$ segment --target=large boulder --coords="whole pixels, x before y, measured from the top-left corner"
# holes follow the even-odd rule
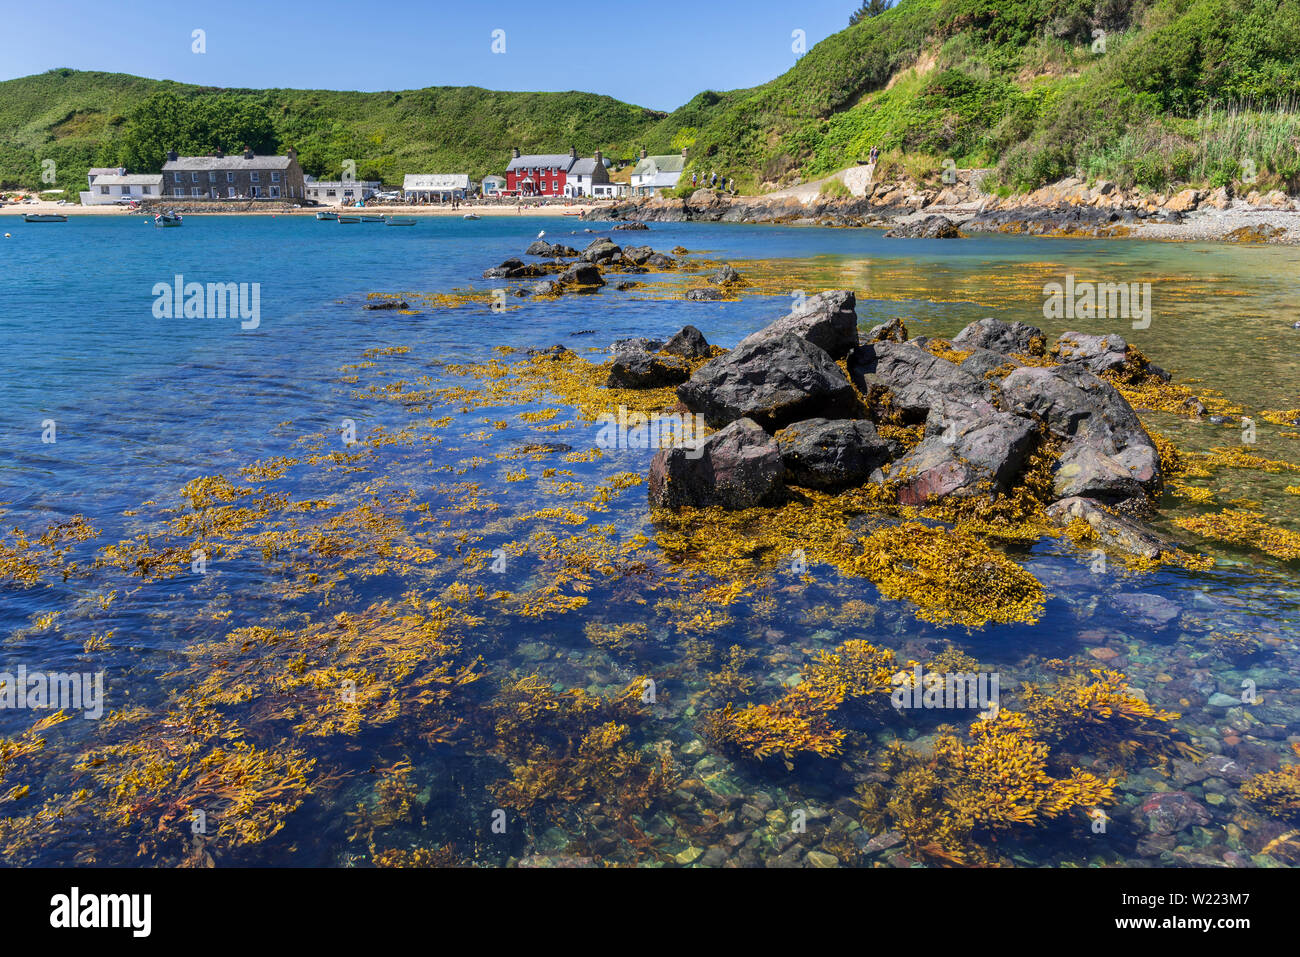
[[[930,215],[917,220],[897,224],[885,234],[886,238],[961,238],[961,234],[956,223],[944,216],[938,215]]]
[[[684,297],[689,301],[719,301],[725,298],[724,294],[720,289],[709,287],[700,287],[689,290]]]
[[[1080,365],[1095,374],[1121,369],[1125,365],[1127,354],[1127,344],[1125,339],[1116,335],[1091,335],[1072,331],[1062,333],[1052,351],[1062,363]]]
[[[852,411],[856,399],[852,386],[832,359],[824,350],[793,333],[781,337],[740,344],[736,349],[705,364],[685,383],[677,388],[677,395],[691,411],[702,413],[710,426],[720,427],[742,417],[751,418],[772,432],[800,420],[819,416],[844,417]]]
[[[610,351],[616,356],[624,354],[633,354],[647,352],[657,352],[663,350],[665,345],[662,340],[643,337],[634,337],[615,341],[611,346]]]
[[[891,404],[907,421],[922,422],[934,406],[944,403],[952,407],[964,407],[970,411],[966,418],[982,419],[995,412],[996,387],[977,373],[965,369],[924,349],[912,342],[902,343],[883,341],[862,345],[849,356],[849,370],[854,382],[865,396],[881,388],[889,390]]]
[[[670,270],[676,268],[678,264],[672,257],[660,252],[654,252],[639,264],[651,269],[656,270]]]
[[[600,263],[607,262],[620,255],[622,251],[620,247],[607,237],[602,237],[594,240],[583,251],[581,255],[584,260],[589,263]]]
[[[833,419],[817,418],[794,423],[778,433],[776,437],[789,482],[809,488],[834,489],[858,485],[883,477],[877,471],[899,452],[897,443],[879,436],[872,421],[862,419]]]
[[[891,470],[890,480],[897,482],[900,505],[921,505],[938,498],[1002,493],[1008,491],[1020,474],[1038,439],[1038,427],[1030,420],[1008,413],[994,413],[981,420],[951,420],[941,433],[929,435]]]
[[[694,325],[686,325],[668,340],[661,351],[688,359],[698,359],[708,357],[712,350],[704,336]]]
[[[712,284],[721,286],[742,285],[744,281],[738,271],[728,264],[724,264],[722,267],[708,277],[707,281]]]
[[[686,381],[690,375],[690,366],[685,360],[677,356],[659,354],[648,352],[622,352],[617,355],[611,366],[606,385],[612,388],[647,389],[677,385]]]
[[[976,348],[958,365],[962,370],[974,374],[987,381],[992,378],[1000,379],[1015,369],[1023,367],[1024,363],[1010,355],[983,348]]]
[[[741,345],[780,337],[791,333],[801,337],[824,350],[834,359],[844,358],[858,343],[855,293],[848,290],[835,290],[821,293],[805,299],[801,306],[743,340]]]
[[[1055,493],[1060,498],[1082,496],[1113,502],[1153,493],[1162,481],[1158,450],[1130,405],[1112,385],[1075,364],[1049,368],[1029,367],[1013,371],[1001,382],[1003,396],[1013,410],[1039,418],[1064,445],[1055,477]]]
[[[1005,355],[1015,353],[1028,355],[1044,353],[1045,338],[1041,329],[1022,322],[1010,323],[989,317],[968,325],[952,339],[953,346],[965,350],[982,349]]]
[[[649,497],[651,506],[672,508],[721,506],[730,509],[742,509],[762,504],[781,488],[784,469],[777,441],[753,420],[742,418],[693,445],[659,450],[652,460],[649,477]]]
[[[530,244],[526,251],[526,255],[548,258],[556,258],[573,257],[579,255],[577,250],[561,244],[552,244],[540,239]]]
[[[581,262],[573,265],[560,274],[558,281],[559,285],[566,287],[597,287],[605,285],[605,281],[602,276],[598,267],[593,264],[585,262]]]
[[[655,251],[650,246],[635,246],[631,247],[624,247],[622,254],[623,258],[639,266],[644,264],[651,256],[655,255]]]

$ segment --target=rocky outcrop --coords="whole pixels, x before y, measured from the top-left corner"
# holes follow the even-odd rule
[[[592,241],[581,254],[582,259],[589,263],[606,263],[620,255],[622,251],[620,247],[607,237],[601,237]]]
[[[880,437],[872,421],[861,419],[847,419],[835,420],[819,418],[796,422],[776,434],[789,483],[805,487],[832,490],[883,480],[882,467],[899,453],[898,443]]]
[[[1038,418],[1064,445],[1056,473],[1055,491],[1058,497],[1084,496],[1110,502],[1139,497],[1158,489],[1161,477],[1158,451],[1130,405],[1112,385],[1075,364],[1047,368],[1029,367],[1014,371],[1001,382],[1002,395],[1014,410]]]
[[[972,349],[989,351],[1002,354],[1042,355],[1045,347],[1045,337],[1041,329],[1022,322],[1010,323],[990,317],[978,321],[967,326],[952,339],[953,346],[965,350]]]
[[[1127,341],[1118,335],[1090,335],[1072,331],[1061,334],[1052,350],[1054,356],[1061,362],[1080,365],[1095,374],[1122,369],[1125,365],[1128,349]]]
[[[942,215],[931,215],[918,220],[900,223],[885,233],[886,238],[917,238],[938,239],[961,238],[961,233],[956,223]]]
[[[685,359],[675,356],[644,351],[640,352],[625,352],[618,355],[612,363],[606,385],[612,388],[645,389],[672,386],[685,382],[690,377],[690,366]]]
[[[772,432],[798,420],[820,416],[847,416],[856,402],[852,386],[829,355],[819,347],[794,334],[785,335],[742,344],[731,352],[707,363],[677,390],[678,396],[690,411],[702,413],[710,426],[718,427],[743,417],[751,418]]]
[[[686,325],[665,343],[661,351],[688,359],[699,359],[708,357],[711,353],[712,349],[701,331],[692,325]]]
[[[1064,527],[1077,520],[1087,523],[1102,546],[1149,560],[1156,560],[1163,554],[1172,550],[1174,546],[1144,526],[1107,508],[1096,500],[1076,496],[1062,499],[1047,507],[1047,515],[1059,525]]]
[[[996,412],[994,386],[982,377],[932,353],[913,342],[900,343],[885,341],[862,345],[849,356],[848,367],[854,382],[864,395],[878,394],[882,390],[888,393],[888,404],[910,422],[923,422],[934,406],[942,404],[954,418],[959,409],[965,410],[964,418],[984,418]]]
[[[1037,444],[1039,433],[1036,424],[1020,416],[995,412],[986,416],[950,422],[940,434],[927,436],[913,451],[897,462],[890,474],[891,481],[897,482],[900,505],[923,505],[934,499],[1007,492],[1022,472],[1027,458]]]
[[[689,301],[719,301],[724,299],[725,295],[721,290],[711,287],[701,287],[689,290],[685,295],[685,299]]]
[[[854,293],[847,290],[834,290],[808,297],[795,310],[741,341],[742,346],[791,334],[797,335],[825,351],[834,359],[844,358],[858,343],[856,301]]]
[[[649,497],[651,506],[671,508],[719,506],[730,509],[750,508],[768,501],[781,489],[784,469],[777,441],[753,420],[741,418],[690,447],[677,447],[659,450],[652,461],[649,476]]]
[[[598,267],[591,263],[576,263],[565,270],[558,278],[557,283],[563,287],[598,287],[606,284]]]
[[[548,258],[571,258],[579,255],[577,250],[561,244],[552,244],[540,239],[530,244],[526,251],[526,255]]]

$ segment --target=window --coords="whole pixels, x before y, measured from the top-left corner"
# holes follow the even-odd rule
[[[232,186],[228,188],[228,198],[232,199],[236,199],[236,189]]]
[[[271,186],[269,189],[270,198],[278,198],[280,194],[280,190],[278,186]]]
[[[132,188],[129,184],[122,187],[122,196],[130,196],[132,193]]]
[[[229,184],[234,182],[234,173],[231,171],[226,171],[226,182]]]
[[[332,189],[325,190],[325,195],[328,197],[336,197],[336,190]],[[350,193],[347,194],[350,195]]]
[[[215,171],[210,171],[208,174],[208,183],[215,183],[217,180],[217,175]]]
[[[183,174],[177,171],[174,175],[174,182],[179,184],[183,182]]]
[[[258,171],[254,171],[250,173],[251,182],[255,183],[260,182],[260,175]]]
[[[202,197],[203,195],[203,191],[201,187],[192,187],[192,195],[197,198]]]
[[[199,175],[197,172],[193,172],[191,182],[194,183],[199,183]]]
[[[111,192],[108,186],[101,186],[100,191],[101,195],[107,195]]]
[[[272,172],[271,176],[271,180],[274,184],[280,182],[280,172]]]
[[[152,190],[151,186],[146,185],[142,187],[142,195],[152,195]]]

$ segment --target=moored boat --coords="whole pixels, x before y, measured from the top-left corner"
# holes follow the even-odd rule
[[[363,223],[381,223],[385,221],[385,217],[373,215],[362,215],[359,220]]]
[[[154,218],[154,223],[155,227],[178,227],[183,225],[183,216],[178,213],[169,211],[156,214]]]
[[[400,216],[390,216],[385,218],[385,225],[390,226],[414,226],[417,221],[414,217]]]
[[[340,218],[338,212],[320,211],[315,214],[315,218],[319,221],[336,221]]]
[[[32,223],[63,222],[67,222],[67,216],[63,214],[46,214],[28,213],[23,216],[25,222]]]
[[[356,224],[361,222],[361,217],[353,215],[347,215],[339,214],[337,217],[337,222],[341,224]]]
[[[462,219],[469,220],[478,220],[481,218],[478,214],[470,212],[464,215]]]

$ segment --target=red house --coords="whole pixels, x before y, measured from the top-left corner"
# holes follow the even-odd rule
[[[564,196],[568,173],[578,159],[576,148],[572,148],[568,154],[535,154],[521,155],[518,148],[513,148],[512,157],[506,171],[506,192],[514,195],[525,196]]]

